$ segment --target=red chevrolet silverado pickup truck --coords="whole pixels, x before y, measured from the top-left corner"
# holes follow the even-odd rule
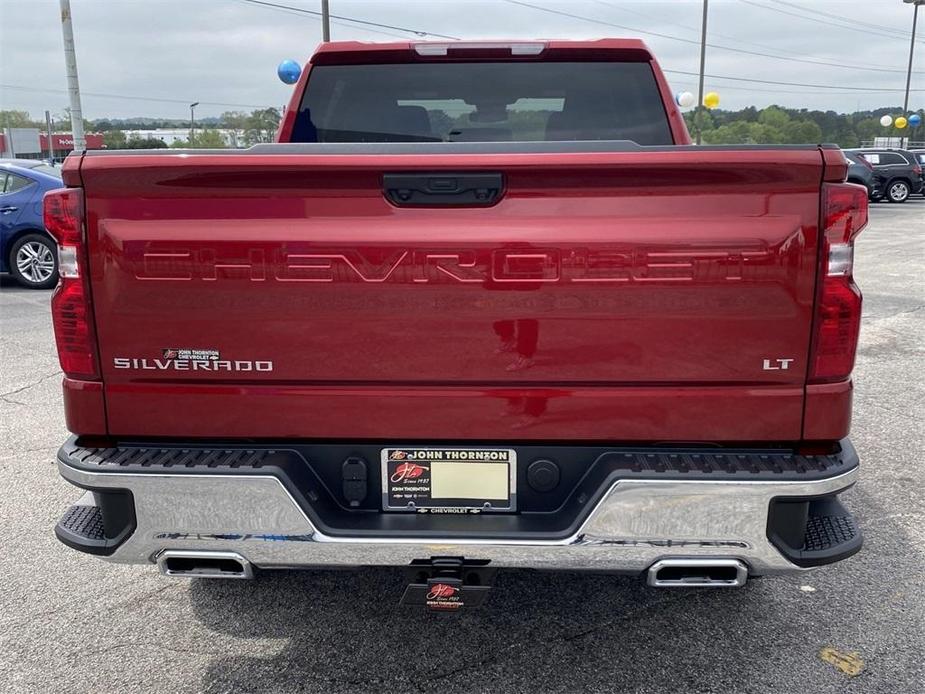
[[[857,481],[858,458],[847,438],[862,298],[852,279],[853,240],[867,222],[866,190],[845,182],[846,162],[835,145],[693,147],[663,74],[645,44],[633,40],[490,43],[329,43],[318,48],[295,88],[276,142],[241,150],[88,151],[66,159],[63,189],[46,195],[46,224],[59,243],[62,278],[52,303],[70,437],[57,455],[61,475],[86,492],[56,526],[57,537],[74,548],[121,563],[156,564],[169,576],[251,578],[256,570],[314,566],[407,566],[404,602],[446,609],[480,604],[498,568],[584,569],[645,575],[652,586],[738,586],[753,576],[795,571],[840,560],[861,548],[861,534],[837,496]]]

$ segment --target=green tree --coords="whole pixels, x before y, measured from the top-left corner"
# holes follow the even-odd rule
[[[219,121],[221,127],[229,130],[232,138],[231,146],[235,147],[243,145],[243,135],[248,126],[248,114],[240,111],[229,111],[221,114]]]
[[[756,144],[784,144],[786,139],[783,133],[783,128],[775,125],[760,122],[760,116],[758,123],[749,123],[749,142]],[[773,120],[780,120],[775,117]]]
[[[698,108],[693,111],[685,113],[684,116],[689,132],[695,141],[698,130],[702,133],[702,137],[703,141],[707,141],[707,133],[717,127],[716,115],[722,116],[722,112],[716,113],[704,108]]]
[[[22,128],[39,127],[39,123],[32,120],[28,112],[19,110],[0,110],[0,128]]]
[[[884,135],[886,130],[879,122],[879,117],[871,117],[860,120],[855,126],[855,131],[859,141],[871,140],[875,137]]]
[[[754,122],[758,121],[759,115],[759,111],[755,107],[751,106],[744,109],[737,114],[739,119],[748,121],[749,122]]]
[[[104,132],[103,138],[104,146],[109,149],[118,149],[125,148],[127,139],[125,133],[120,130],[111,130]]]
[[[275,108],[254,110],[247,119],[246,124],[246,128],[243,136],[244,142],[247,146],[259,143],[272,142],[279,124],[281,117],[279,110]]]
[[[166,148],[167,144],[161,139],[152,137],[146,138],[142,138],[136,135],[129,138],[125,144],[125,148],[130,149],[159,149]]]
[[[220,131],[213,129],[206,129],[198,132],[194,134],[193,142],[193,146],[199,148],[225,148],[228,146]]]
[[[787,112],[776,106],[769,106],[760,112],[758,118],[759,123],[782,131],[787,125],[791,119]]]
[[[898,131],[890,131],[879,124],[879,119],[883,114],[897,115],[902,109],[898,107],[890,107],[848,114],[841,114],[831,111],[786,108],[778,106],[770,106],[760,111],[750,107],[737,111],[714,110],[710,112],[711,124],[704,123],[703,141],[710,144],[800,144],[835,143],[842,147],[855,147],[878,136],[897,135]],[[696,132],[691,111],[684,115],[693,136]]]
[[[189,148],[212,149],[225,148],[228,146],[219,131],[214,129],[203,129],[195,132],[191,140],[177,140],[171,144],[171,148]]]
[[[707,144],[745,144],[753,142],[750,127],[751,124],[746,121],[736,121],[716,128],[703,131],[703,142]]]
[[[51,118],[53,131],[58,132],[70,132],[72,128],[71,110],[70,107],[65,107],[60,114],[53,114]],[[83,127],[85,132],[94,132],[93,123],[84,117],[83,122]],[[43,123],[32,127],[44,127]]]
[[[789,122],[783,130],[784,142],[792,144],[819,144],[822,140],[822,129],[817,123],[809,120],[802,120]]]

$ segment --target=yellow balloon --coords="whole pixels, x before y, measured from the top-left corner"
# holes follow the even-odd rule
[[[895,119],[894,124],[896,128],[901,129],[905,128],[908,122],[906,117],[900,116]]]
[[[720,97],[718,93],[714,92],[709,92],[704,95],[703,102],[704,106],[709,109],[713,109],[719,106],[720,102]]]

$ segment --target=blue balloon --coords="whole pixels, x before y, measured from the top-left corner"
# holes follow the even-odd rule
[[[279,78],[283,83],[291,85],[297,82],[301,73],[301,66],[293,60],[288,59],[281,62],[278,67],[277,72]]]
[[[908,117],[908,124],[914,128],[919,126],[923,120],[919,114],[913,114]]]

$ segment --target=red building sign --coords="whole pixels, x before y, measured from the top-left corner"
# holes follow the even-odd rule
[[[70,133],[54,133],[52,136],[53,151],[68,151],[73,150],[73,135]],[[103,148],[103,135],[100,133],[88,133],[85,135],[86,149],[98,149]],[[47,151],[47,135],[43,133],[39,133],[40,145],[43,151]]]

